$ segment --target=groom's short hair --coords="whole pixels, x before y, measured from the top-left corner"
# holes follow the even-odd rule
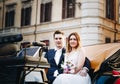
[[[56,30],[53,35],[54,38],[55,36],[55,34],[60,34],[64,35],[64,32],[60,31],[61,30]]]

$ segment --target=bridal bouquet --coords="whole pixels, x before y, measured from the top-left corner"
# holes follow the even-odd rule
[[[63,67],[63,72],[67,74],[72,73],[74,73],[75,69],[75,68],[74,64],[70,61],[67,61],[63,64],[61,64],[62,69]]]

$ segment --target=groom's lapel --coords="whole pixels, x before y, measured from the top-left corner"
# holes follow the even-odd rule
[[[63,47],[61,56],[60,58],[59,63],[60,65],[64,60],[65,49]]]
[[[56,64],[57,66],[55,59],[54,59],[56,51],[54,48],[52,52],[51,53],[51,57],[52,55],[51,60],[52,58],[52,63]]]

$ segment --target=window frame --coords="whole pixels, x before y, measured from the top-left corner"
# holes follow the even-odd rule
[[[5,20],[5,27],[10,27],[14,26],[15,16],[15,8],[16,4],[8,4],[10,5],[6,5]]]
[[[30,5],[29,7],[23,8],[21,10],[21,26],[25,26],[30,25],[31,21],[31,17],[32,7]]]
[[[119,0],[118,5],[118,21],[120,25],[120,0]]]
[[[51,1],[46,3],[41,3],[40,16],[40,23],[46,22],[50,22],[52,17],[51,14],[52,16],[52,2]]]
[[[115,12],[116,6],[116,1],[114,0],[106,0],[106,18],[113,20],[117,19],[116,18],[116,10]]]
[[[70,18],[75,17],[75,4],[76,0],[63,0],[62,7],[62,19]]]

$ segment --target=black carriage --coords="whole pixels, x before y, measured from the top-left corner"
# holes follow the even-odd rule
[[[26,83],[25,82],[25,77],[30,73],[33,71],[35,71],[36,68],[41,69],[41,68],[45,69],[49,67],[49,64],[44,62],[43,63],[41,59],[42,53],[45,51],[43,50],[47,50],[47,48],[46,48],[44,43],[38,42],[40,43],[35,42],[31,43],[30,42],[26,42],[23,44],[25,44],[24,46],[20,46],[21,43],[20,43],[23,39],[22,33],[21,35],[19,32],[14,32],[13,30],[9,29],[6,31],[9,31],[8,33],[2,30],[0,33],[1,33],[0,38],[0,84],[28,84]],[[36,52],[38,53],[38,57],[33,57],[33,56]],[[39,71],[42,75],[43,76],[43,72],[44,71],[40,70]],[[44,79],[42,83],[41,81],[41,84],[44,84]],[[35,46],[33,48],[29,47],[31,46]],[[43,79],[45,77],[41,78]],[[12,31],[11,33],[10,30]],[[37,82],[35,83],[37,84]]]

